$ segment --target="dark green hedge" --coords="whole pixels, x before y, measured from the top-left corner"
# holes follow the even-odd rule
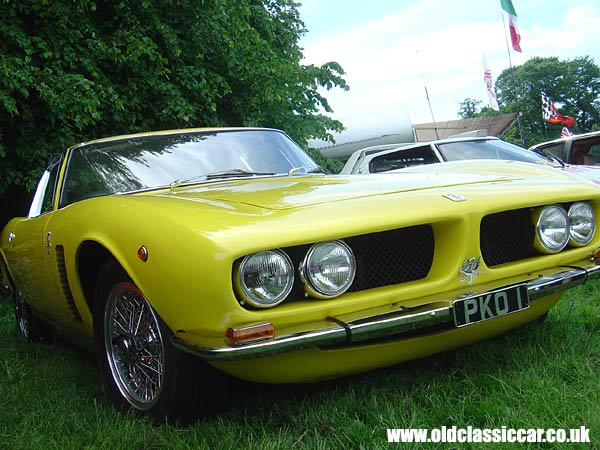
[[[166,0],[158,2],[146,0],[113,1],[62,0],[0,0],[0,226],[10,216],[25,213],[29,195],[50,155],[78,142],[99,137],[150,130],[210,126],[264,126],[282,129],[303,145],[311,138],[331,138],[331,132],[342,130],[342,124],[323,114],[331,109],[317,88],[347,88],[341,67],[333,62],[321,66],[303,65],[298,39],[305,30],[295,4],[289,0]]]

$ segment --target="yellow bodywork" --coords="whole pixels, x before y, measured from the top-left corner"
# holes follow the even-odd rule
[[[394,305],[410,307],[433,302],[449,306],[461,293],[480,292],[531,279],[589,259],[600,243],[599,234],[588,245],[488,268],[483,261],[471,286],[461,279],[459,269],[468,258],[480,256],[479,239],[481,218],[494,212],[584,200],[591,203],[598,218],[600,214],[600,191],[596,185],[555,169],[519,163],[475,162],[443,170],[425,167],[402,174],[362,176],[289,176],[208,182],[198,185],[86,199],[37,217],[12,219],[2,232],[1,249],[11,286],[20,290],[37,314],[92,338],[91,290],[84,288],[79,269],[82,244],[93,242],[107,250],[127,272],[163,320],[178,337],[189,343],[210,346],[226,345],[225,331],[265,322],[273,323],[276,335],[301,329],[308,324],[325,324],[326,319]],[[332,300],[300,299],[262,310],[249,310],[240,305],[235,295],[232,280],[235,260],[253,252],[348,237],[430,223],[436,240],[431,272],[422,280],[348,293]],[[530,309],[461,328],[375,343],[332,349],[313,348],[247,360],[210,362],[217,367],[239,377],[262,382],[303,382],[335,377],[384,366],[465,345],[521,325],[545,313],[562,295],[556,293],[532,303]],[[145,263],[136,255],[141,245],[147,246],[149,258]],[[57,262],[57,249],[64,253],[63,282]],[[66,285],[72,294],[72,305],[65,294]],[[446,195],[451,193],[462,201],[454,201]]]

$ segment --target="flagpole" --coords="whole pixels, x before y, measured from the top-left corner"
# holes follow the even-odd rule
[[[513,86],[513,90],[516,95],[516,84],[517,86],[516,80],[513,69],[512,62],[508,40],[508,37],[506,31],[506,24],[503,11],[502,13],[503,29],[504,29],[505,39],[506,44],[510,70],[511,78]],[[525,136],[523,130],[521,119],[521,112],[517,110],[517,122],[523,148],[528,148]]]
[[[423,83],[430,112],[433,123],[434,130],[436,138],[438,141],[440,139],[438,133],[436,122],[435,120],[433,111],[427,87],[425,81],[424,77],[422,74]]]
[[[505,36],[505,40],[510,69],[512,74],[512,61],[510,52],[510,48],[506,31],[506,23],[504,15],[504,12],[501,13],[503,24],[503,28]]]
[[[435,132],[436,140],[439,140],[439,133],[438,135],[437,125],[435,120],[431,103],[423,72],[421,72],[421,76],[426,96],[427,101],[431,116],[432,119],[434,132]],[[419,50],[417,49],[415,52],[420,61],[420,59]],[[420,62],[419,60],[419,65],[421,65]]]

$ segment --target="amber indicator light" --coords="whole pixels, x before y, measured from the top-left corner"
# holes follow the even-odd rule
[[[261,324],[242,328],[228,328],[226,335],[230,342],[234,344],[249,341],[270,338],[274,337],[274,326],[270,323]]]

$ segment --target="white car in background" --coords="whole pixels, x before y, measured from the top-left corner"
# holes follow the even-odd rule
[[[459,161],[488,159],[514,161],[546,165],[574,173],[600,185],[600,167],[567,164],[558,158],[537,153],[507,142],[495,137],[458,137],[425,142],[404,144],[389,144],[362,149],[353,153],[340,173],[345,174],[360,174],[379,173],[423,165]]]
[[[530,147],[530,150],[540,154],[558,158],[567,163],[572,164],[593,166],[600,164],[600,131],[574,135],[540,143]]]

